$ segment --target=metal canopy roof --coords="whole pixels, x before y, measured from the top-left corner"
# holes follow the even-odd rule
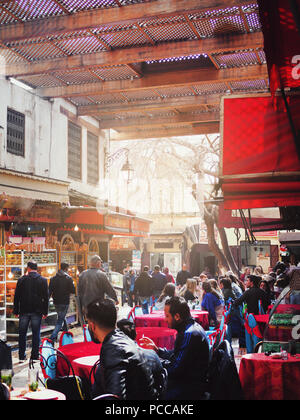
[[[269,83],[257,3],[253,1],[231,0],[60,0],[0,0],[0,57],[4,63],[4,74],[31,86],[38,95],[47,98],[64,98],[76,105],[78,115],[90,115],[98,119],[100,128],[117,130],[111,140],[214,133],[219,131],[220,96],[269,90]]]

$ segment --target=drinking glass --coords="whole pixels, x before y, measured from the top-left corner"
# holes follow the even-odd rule
[[[30,392],[34,392],[38,390],[38,384],[39,372],[39,368],[37,367],[31,366],[33,367],[29,367],[28,372],[28,387]]]
[[[1,372],[1,382],[7,385],[10,391],[11,391],[12,379],[13,374],[12,369],[2,369]]]

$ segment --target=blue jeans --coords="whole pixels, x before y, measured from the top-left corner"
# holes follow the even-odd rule
[[[32,348],[31,357],[36,360],[39,359],[40,334],[40,330],[42,318],[42,314],[34,313],[30,313],[26,314],[21,314],[19,318],[19,359],[23,361],[26,357],[26,342],[28,327],[31,322],[32,336]]]
[[[62,305],[55,305],[55,308],[58,316],[56,325],[54,330],[51,335],[50,339],[54,341],[56,340],[58,335],[59,331],[63,328],[64,331],[68,331],[67,323],[65,318],[68,310],[69,305],[64,305],[60,304]]]
[[[140,300],[142,308],[143,314],[147,314],[149,313],[149,309],[150,299],[149,297],[140,297]]]

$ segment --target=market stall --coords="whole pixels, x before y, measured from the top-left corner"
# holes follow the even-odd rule
[[[1,328],[2,334],[5,338],[15,340],[18,336],[18,327],[19,319],[13,313],[13,309],[14,295],[18,279],[25,274],[28,261],[35,260],[38,265],[38,270],[40,274],[49,280],[55,274],[57,267],[57,253],[56,249],[48,249],[42,248],[40,244],[36,245],[31,243],[18,245],[12,244],[8,244],[1,249],[0,264],[0,278],[4,280],[1,284],[2,307],[1,308],[2,317]],[[42,322],[41,333],[52,331],[56,321],[56,313],[53,304],[50,304],[48,317]],[[29,337],[31,334],[31,330],[29,330]]]

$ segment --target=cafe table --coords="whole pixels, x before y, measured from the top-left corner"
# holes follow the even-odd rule
[[[57,400],[62,401],[66,400],[66,396],[62,393],[57,391],[45,389],[42,389],[38,391],[34,392],[28,392],[28,388],[27,390],[22,388],[15,388],[10,394],[10,400],[18,401],[21,400],[35,400],[39,401],[44,400],[44,401],[49,400]]]
[[[276,358],[272,358],[272,356],[267,356],[263,353],[255,353],[244,355],[241,359],[239,373],[240,379],[244,394],[246,400],[300,400],[300,354],[292,357],[289,353],[287,360]]]
[[[100,358],[99,355],[88,355],[90,356],[86,356],[74,359],[72,362],[72,366],[74,370],[75,375],[76,375],[82,378],[87,378],[87,380],[90,376],[91,371],[96,362],[98,362],[99,358]]]
[[[164,327],[136,327],[136,332],[137,334],[136,338],[137,344],[141,338],[146,337],[150,338],[156,345],[156,346],[170,350],[174,348],[174,344],[176,339],[177,331],[173,329],[171,329]]]
[[[97,344],[93,342],[81,342],[77,343],[74,343],[62,346],[57,349],[64,354],[63,355],[67,357],[73,367],[73,360],[76,359],[87,356],[100,356],[101,344]],[[66,369],[67,369],[66,363],[61,359],[63,358],[58,357],[57,362],[57,373],[60,377],[67,373]]]
[[[165,321],[165,316],[164,311],[154,311],[153,313],[140,315],[135,317],[135,327],[162,327],[167,328],[168,326],[166,319]],[[207,311],[196,310],[192,310],[190,315],[205,329],[209,329],[209,320]]]

